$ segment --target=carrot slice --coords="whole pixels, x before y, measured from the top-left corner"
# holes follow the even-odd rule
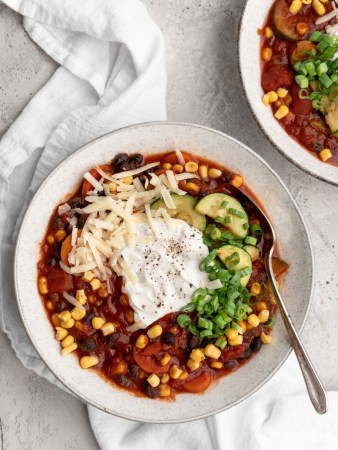
[[[67,238],[62,242],[61,251],[61,258],[62,262],[66,265],[68,265],[68,256],[72,249],[71,241],[72,237],[72,234],[71,234],[67,236]],[[79,238],[80,235],[81,237],[82,230],[78,230],[77,234]]]
[[[196,377],[192,379],[187,381],[183,384],[183,388],[188,392],[193,393],[197,393],[205,391],[209,386],[212,380],[212,376],[210,372],[202,372],[201,374]]]

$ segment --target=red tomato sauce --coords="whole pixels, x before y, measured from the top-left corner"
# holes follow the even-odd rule
[[[336,24],[335,18],[320,25],[314,24],[319,17],[315,12],[311,4],[302,6],[301,10],[296,14],[291,14],[288,10],[292,0],[276,0],[272,6],[261,33],[261,54],[266,49],[271,49],[271,57],[267,62],[261,58],[262,69],[261,76],[261,82],[264,92],[275,91],[279,88],[284,88],[289,91],[285,98],[279,98],[277,102],[271,104],[273,115],[281,105],[287,105],[290,111],[286,117],[282,118],[279,122],[286,132],[313,155],[317,158],[320,151],[329,148],[333,156],[325,162],[338,166],[338,141],[337,134],[332,134],[321,113],[313,108],[310,100],[299,98],[298,92],[301,88],[295,83],[293,65],[294,61],[292,57],[299,41],[307,41],[312,32],[317,30],[325,33],[325,27],[330,24]],[[307,31],[303,34],[297,34],[297,24],[305,24]],[[331,1],[324,4],[327,14],[332,10]],[[264,30],[268,27],[273,32],[271,37],[266,37]],[[280,9],[276,20],[276,8]]]
[[[145,330],[132,332],[128,329],[134,322],[134,310],[130,307],[128,296],[122,292],[123,278],[113,273],[109,278],[111,293],[100,289],[94,291],[89,283],[83,280],[81,276],[69,275],[58,266],[62,251],[62,243],[71,233],[72,228],[67,219],[73,215],[73,210],[60,215],[56,207],[48,225],[45,236],[41,244],[41,255],[38,265],[38,279],[46,276],[49,290],[47,294],[41,295],[49,319],[54,328],[59,325],[58,314],[64,311],[70,311],[74,308],[62,295],[63,290],[75,297],[77,290],[84,289],[87,298],[86,315],[82,320],[75,320],[74,326],[67,331],[74,339],[78,346],[75,352],[78,359],[84,356],[98,356],[99,363],[91,368],[106,380],[137,395],[158,396],[158,388],[153,388],[146,382],[150,374],[155,374],[161,377],[175,364],[181,368],[182,376],[177,379],[170,378],[166,383],[170,386],[171,394],[166,398],[173,399],[176,394],[187,392],[195,393],[204,391],[216,379],[235,371],[261,349],[260,335],[263,330],[268,334],[272,328],[261,325],[245,331],[243,344],[234,347],[228,346],[223,350],[219,359],[222,367],[218,369],[211,368],[212,358],[205,358],[197,370],[191,371],[187,366],[190,352],[195,348],[205,347],[211,341],[204,338],[202,342],[185,329],[178,325],[176,319],[180,312],[175,312],[162,317]],[[198,194],[187,191],[191,195],[201,198],[211,192],[223,192],[231,194],[233,175],[229,170],[209,160],[184,154],[187,161],[192,161],[222,170],[222,176],[218,179],[192,180],[201,188]],[[259,297],[259,302],[265,302],[271,316],[276,316],[277,308],[270,294],[264,264],[261,257],[253,263],[253,270],[248,286],[248,290],[254,281],[261,283],[262,291]],[[144,349],[136,348],[135,343],[139,335],[143,335],[155,324],[159,324],[163,331],[159,337],[150,340]],[[93,328],[91,320],[95,317],[100,317],[116,325],[116,332],[108,336]],[[144,163],[160,161],[159,167],[155,173],[160,174],[164,163],[178,164],[175,153],[146,156]],[[86,203],[83,196],[89,191],[85,180],[74,195],[68,198],[67,203],[73,207],[83,207]],[[263,235],[257,245],[264,256],[265,240],[263,228]],[[61,242],[54,242],[59,230],[65,230],[64,237]],[[160,361],[166,354],[170,354],[170,362],[164,366]],[[247,210],[250,223],[257,223],[257,217]],[[103,167],[112,173],[116,171],[114,166],[108,164]],[[255,198],[244,183],[240,189]],[[259,313],[256,300],[252,305],[253,313]],[[282,265],[277,270],[276,276],[287,268]],[[179,187],[186,190],[186,182],[179,182]]]

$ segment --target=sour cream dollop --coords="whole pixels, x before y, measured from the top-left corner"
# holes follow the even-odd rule
[[[135,323],[139,322],[139,328],[145,328],[158,319],[171,312],[179,311],[181,307],[190,302],[192,294],[197,288],[205,286],[208,281],[208,277],[206,273],[200,271],[199,264],[208,254],[208,249],[202,239],[202,233],[182,220],[170,219],[170,227],[163,219],[154,219],[154,225],[157,231],[155,238],[149,223],[141,223],[137,225],[138,235],[153,236],[153,242],[146,244],[136,243],[134,248],[126,247],[121,251],[124,261],[133,274],[133,280],[124,275],[125,283],[124,292],[128,293],[130,304],[135,313]]]

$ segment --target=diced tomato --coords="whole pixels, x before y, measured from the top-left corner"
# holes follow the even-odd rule
[[[85,197],[87,194],[87,192],[93,190],[93,186],[86,180],[84,180],[82,187],[82,192],[81,190],[82,197]],[[101,175],[97,172],[95,168],[93,168],[90,172],[91,175],[97,180],[101,179]],[[109,165],[104,165],[100,166],[100,168],[102,171],[111,173],[112,171],[112,167]]]
[[[242,357],[246,349],[245,345],[242,344],[234,347],[227,347],[223,350],[222,351],[220,358],[221,361],[224,362],[231,360],[234,360]]]
[[[197,393],[205,391],[209,386],[212,380],[212,376],[210,372],[202,372],[201,374],[194,378],[190,380],[188,380],[183,384],[183,388],[188,392],[193,393]]]
[[[72,276],[63,271],[61,268],[54,268],[49,270],[47,274],[48,288],[50,294],[57,293],[62,293],[63,291],[67,291],[73,289],[73,285]]]
[[[272,64],[267,66],[267,69],[263,71],[262,78],[262,86],[264,91],[267,92],[272,91],[276,91],[279,87],[288,88],[291,86],[293,78],[292,72],[285,65],[277,64]]]
[[[169,363],[163,366],[158,362],[160,358],[160,353],[165,353],[165,346],[158,342],[154,342],[154,343],[147,345],[144,349],[140,350],[134,347],[134,351],[133,355],[136,362],[143,370],[149,373],[162,373],[167,372],[169,368]]]
[[[291,60],[292,64],[294,64],[298,61],[304,61],[309,58],[309,53],[313,48],[317,52],[316,46],[313,42],[305,40],[297,43],[297,44],[291,55]]]

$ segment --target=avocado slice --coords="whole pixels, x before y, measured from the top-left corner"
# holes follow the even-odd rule
[[[328,95],[324,95],[321,100],[322,105],[321,109],[322,111],[325,116],[325,120],[330,129],[333,134],[337,132],[338,130],[338,100],[331,100],[329,96]]]

